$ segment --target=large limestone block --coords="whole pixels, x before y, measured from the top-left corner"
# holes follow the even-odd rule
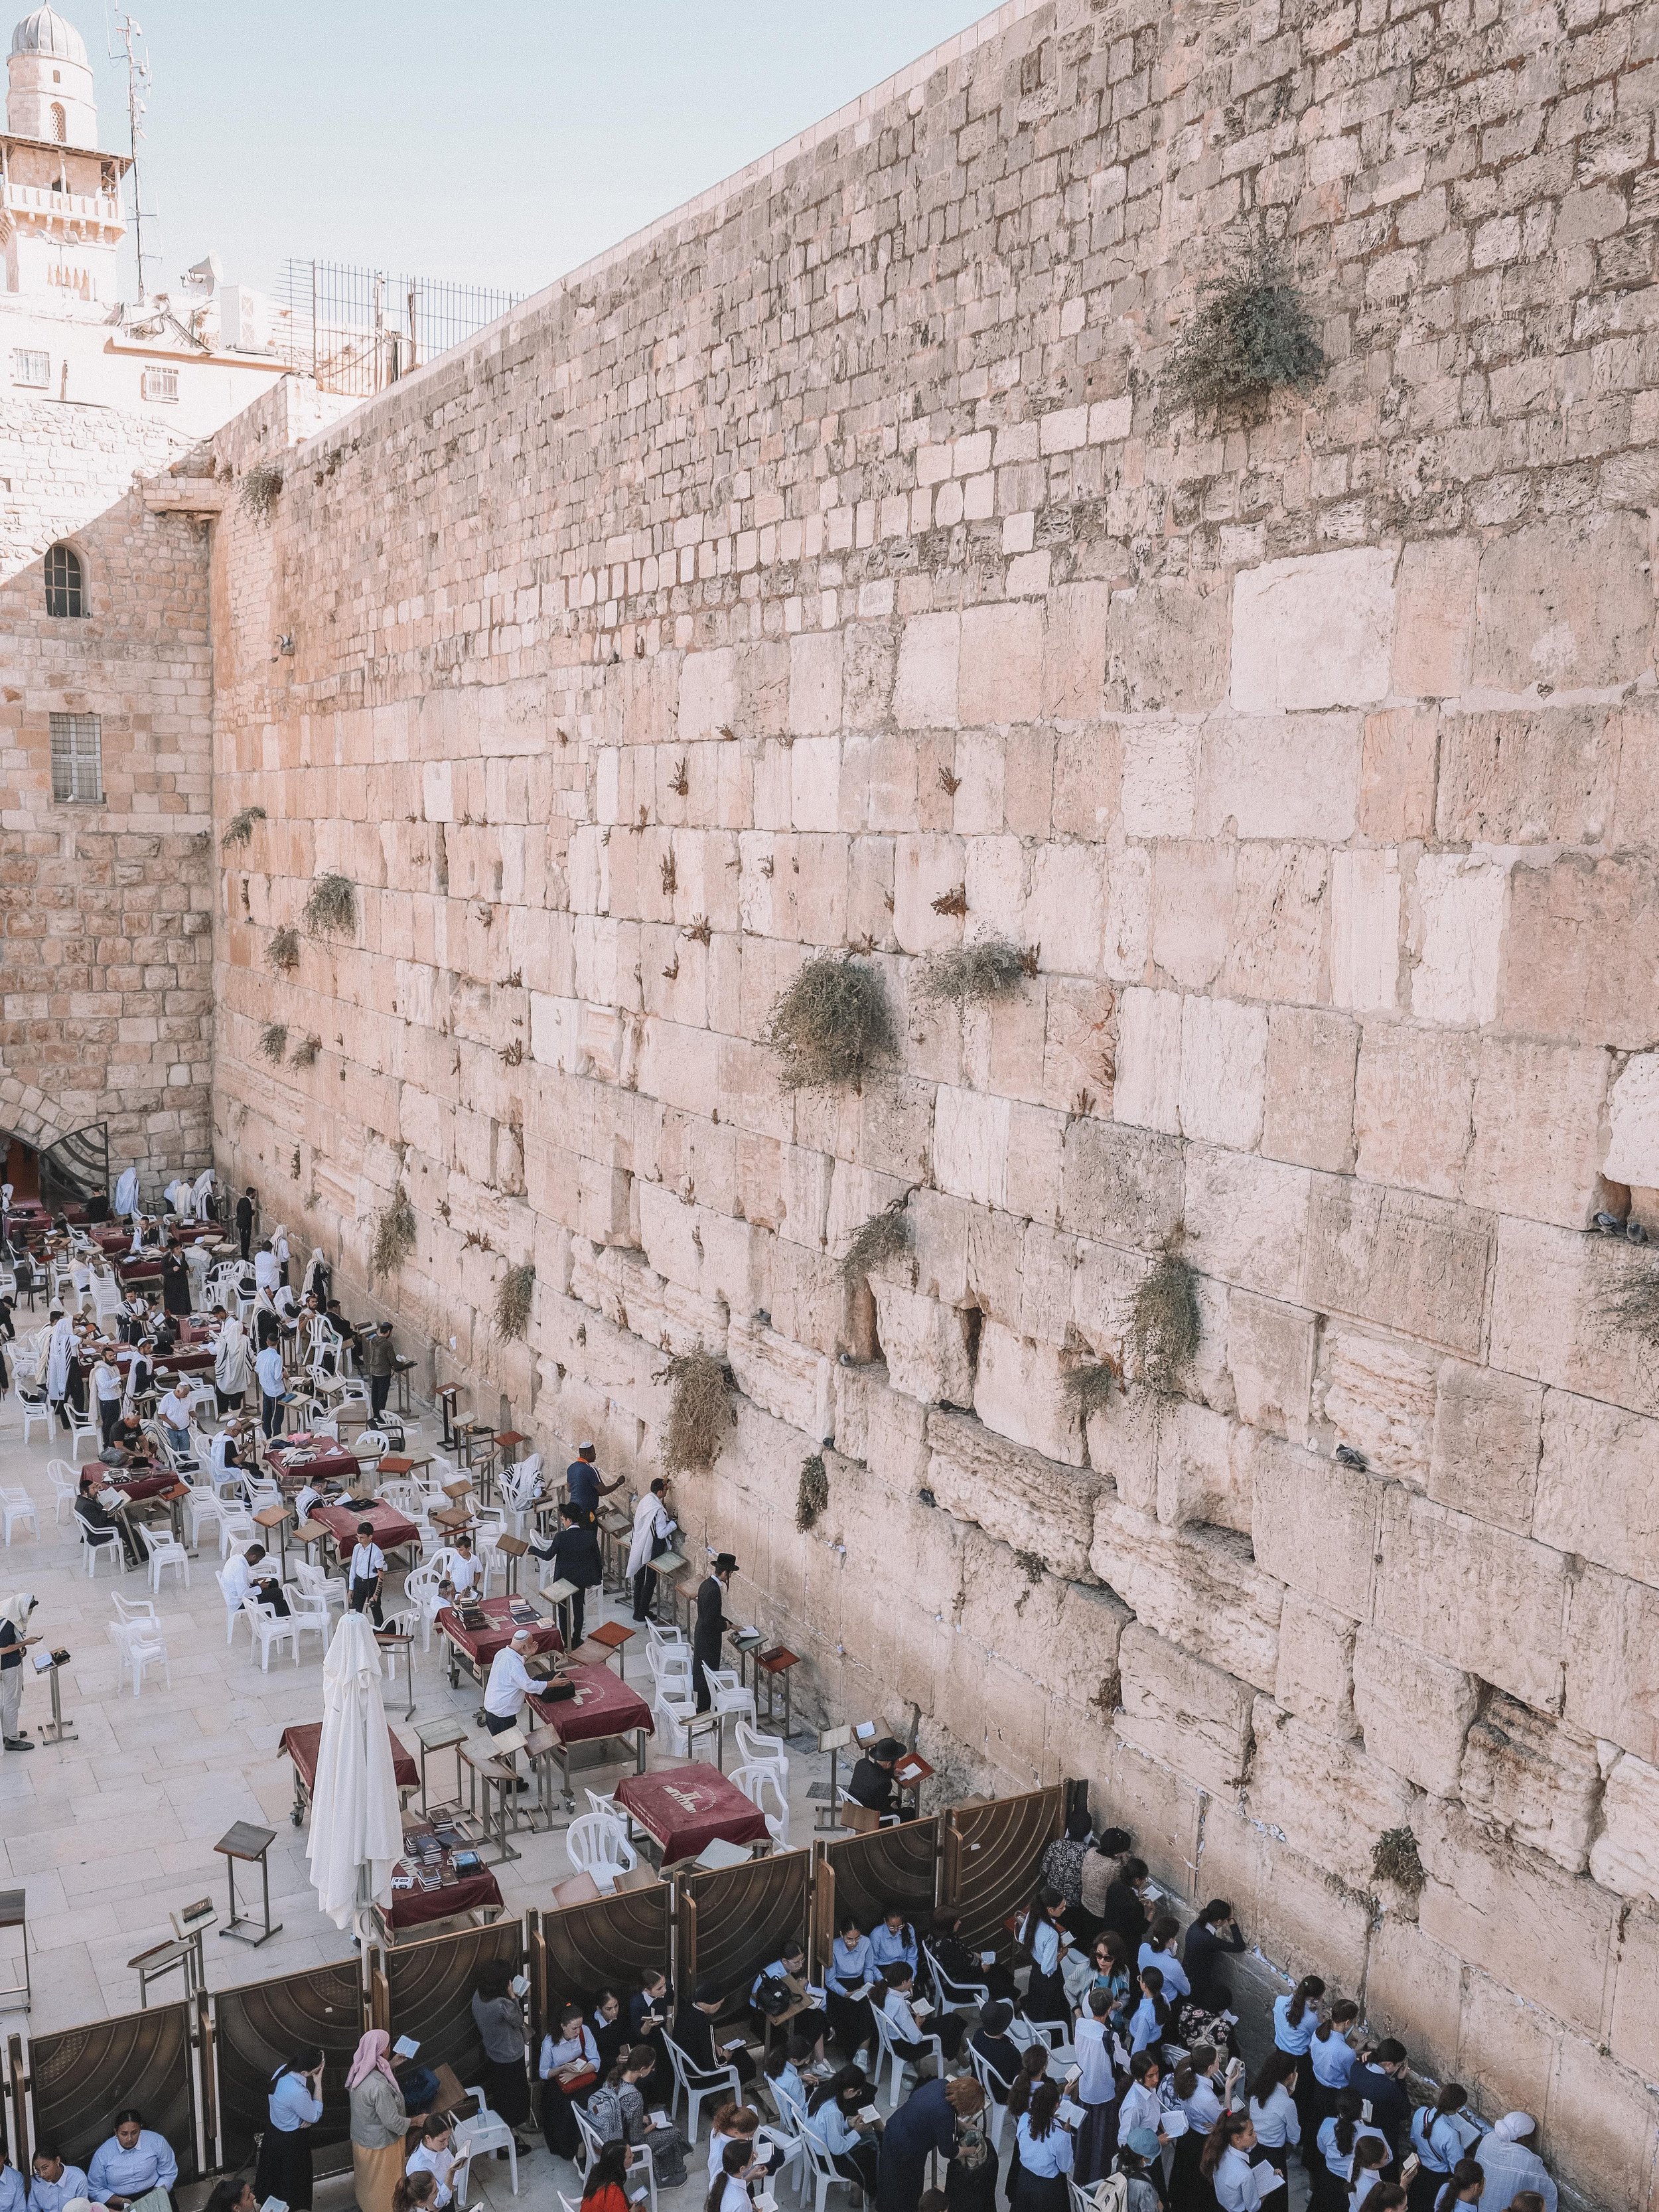
[[[1590,1838],[1601,1793],[1601,1771],[1595,1742],[1569,1727],[1547,1720],[1512,1698],[1493,1692],[1468,1734],[1458,1790],[1468,1811],[1573,1873],[1582,1873],[1589,1863]]]
[[[1042,712],[1045,613],[1041,602],[1011,602],[970,607],[961,617],[957,714],[963,726],[1031,721]],[[904,677],[904,661],[901,657],[901,685]]]
[[[893,696],[893,714],[900,729],[954,728],[957,723],[957,697],[961,644],[961,617],[953,613],[927,613],[915,615],[904,624]]]
[[[934,1179],[941,1190],[981,1205],[1005,1205],[1011,1105],[1007,1100],[941,1084],[935,1102],[933,1155]]]
[[[981,1327],[973,1395],[974,1409],[985,1426],[1016,1443],[1030,1447],[1048,1459],[1081,1468],[1086,1458],[1078,1410],[1065,1388],[1066,1366],[1056,1347],[1020,1334],[1017,1330],[988,1316]]]
[[[1101,1488],[1099,1479],[1085,1469],[1062,1467],[993,1432],[970,1416],[938,1410],[927,1416],[928,1484],[941,1507],[981,1527],[1017,1550],[1036,1552],[1052,1572],[1074,1579],[1086,1577],[1095,1503]]]
[[[1179,1143],[1162,1135],[1115,1126],[1085,1115],[1072,1121],[1066,1129],[1061,1172],[1060,1227],[1070,1232],[1152,1251],[1175,1230],[1182,1215],[1182,1152]]]
[[[1316,1333],[1314,1316],[1304,1310],[1234,1288],[1229,1297],[1227,1359],[1240,1419],[1255,1427],[1301,1442],[1304,1437],[1310,1413]]]
[[[1546,2121],[1563,2033],[1559,2020],[1523,2001],[1486,1973],[1469,1965],[1465,1969],[1459,2044],[1453,2071],[1480,2107],[1493,2114],[1520,2108],[1542,2122]]]
[[[1542,1450],[1532,1532],[1542,1542],[1577,1553],[1619,1573],[1659,1586],[1659,1421],[1563,1391],[1550,1390],[1544,1398]]]
[[[1659,1986],[1659,1911],[1640,1904],[1626,1916],[1614,1990],[1608,2041],[1613,2057],[1650,2081],[1659,2075],[1659,2008],[1653,2004],[1653,1990]]]
[[[1468,538],[1435,538],[1407,544],[1402,553],[1398,580],[1398,599],[1393,662],[1393,689],[1401,695],[1431,698],[1458,696],[1468,684],[1473,646],[1479,547]]]
[[[1654,609],[1646,531],[1641,517],[1627,513],[1551,517],[1485,544],[1480,563],[1473,676],[1477,687],[1519,693],[1542,683],[1560,690],[1630,682],[1650,666]]]
[[[883,1366],[837,1365],[835,1376],[837,1449],[867,1468],[869,1479],[893,1498],[912,1498],[926,1485],[928,1453],[926,1411],[914,1401],[890,1389]]]
[[[1190,1138],[1246,1152],[1254,1148],[1261,1137],[1265,1092],[1268,1020],[1265,1010],[1224,1000],[1188,996],[1182,1003],[1179,1103],[1182,1133]]]
[[[1370,1899],[1342,1884],[1330,1869],[1304,1856],[1242,1808],[1213,1797],[1206,1802],[1194,1898],[1218,1897],[1230,1900],[1253,1948],[1273,1960],[1276,1971],[1291,1978],[1317,1972],[1333,1995],[1362,1989],[1373,1907]],[[1233,1983],[1236,1995],[1249,1985],[1241,1978]]]
[[[1211,1406],[1179,1397],[1164,1403],[1158,1432],[1157,1510],[1159,1520],[1178,1528],[1191,1523],[1210,1524],[1248,1536],[1253,1500],[1248,1454],[1238,1448],[1238,1431],[1226,1413]],[[1224,1327],[1224,1312],[1218,1312],[1214,1334]]]
[[[1317,1308],[1346,1313],[1470,1355],[1479,1351],[1494,1225],[1491,1216],[1419,1195],[1345,1179],[1314,1177],[1307,1218],[1306,1301]]]
[[[684,742],[717,737],[722,727],[733,727],[738,714],[738,682],[735,651],[727,646],[687,655],[681,665],[678,733]]]
[[[1340,851],[1333,854],[1331,878],[1331,996],[1334,1005],[1358,1012],[1393,1011],[1398,1000],[1403,892],[1397,852],[1391,848]]]
[[[1141,1620],[1166,1638],[1259,1687],[1271,1688],[1277,1679],[1279,1620],[1284,1596],[1283,1584],[1254,1563],[1248,1541],[1234,1534],[1203,1527],[1171,1528],[1104,1492],[1097,1505],[1090,1554],[1092,1572],[1121,1596]]]
[[[1583,1571],[1571,1591],[1568,1624],[1566,1719],[1586,1733],[1617,1743],[1653,1765],[1659,1765],[1659,1590],[1593,1567]]]
[[[1382,1629],[1359,1627],[1353,1654],[1353,1708],[1370,1754],[1425,1789],[1442,1796],[1455,1794],[1468,1732],[1479,1710],[1479,1687],[1471,1676]]]
[[[1232,942],[1221,975],[1221,988],[1231,997],[1273,1002],[1314,1003],[1328,998],[1329,853],[1321,845],[1258,842],[1240,846],[1236,857]]]
[[[703,1257],[698,1235],[698,1208],[682,1200],[674,1191],[661,1184],[643,1183],[639,1193],[641,1243],[652,1267],[661,1275],[690,1289],[699,1286]]]
[[[1653,1042],[1649,1010],[1653,975],[1659,966],[1659,864],[1649,852],[1599,859],[1572,853],[1537,866],[1517,866],[1512,873],[1508,927],[1504,939],[1499,1000],[1506,1027],[1522,1033],[1627,1050],[1641,1050]]]
[[[1070,842],[1039,848],[1031,857],[1030,892],[1023,921],[1026,942],[1038,949],[1045,972],[1089,976],[1099,975],[1105,918],[1105,854],[1095,847]]]
[[[1150,951],[1152,892],[1152,855],[1146,847],[1133,844],[1107,855],[1107,898],[1103,960],[1105,975],[1115,982],[1135,982],[1144,978]]]
[[[1154,848],[1151,948],[1153,964],[1178,986],[1199,991],[1211,988],[1221,974],[1234,941],[1236,848],[1229,841],[1169,842]]]
[[[1659,1053],[1633,1054],[1613,1083],[1608,1096],[1609,1139],[1601,1170],[1609,1179],[1648,1189],[1659,1188]]]
[[[1371,1884],[1371,1849],[1382,1832],[1411,1825],[1419,1794],[1387,1765],[1352,1744],[1339,1741],[1302,1722],[1266,1697],[1256,1698],[1252,1716],[1255,1747],[1245,1802],[1252,1815],[1285,1837],[1293,1847],[1357,1889]]]
[[[1249,1762],[1252,1698],[1249,1688],[1237,1678],[1198,1659],[1137,1621],[1125,1628],[1119,1649],[1121,1705],[1114,1725],[1127,1742],[1204,1787],[1226,1793],[1243,1780]]]
[[[1424,1931],[1547,2013],[1592,2033],[1599,2033],[1610,1990],[1619,1906],[1607,1893],[1487,1829],[1455,1807],[1428,1799],[1419,1810],[1418,1842],[1429,1878],[1419,1899],[1419,1919]]]
[[[964,1408],[972,1403],[975,1376],[968,1351],[963,1315],[955,1309],[874,1275],[869,1283],[877,1306],[878,1334],[892,1389],[928,1405],[942,1401]]]
[[[1489,1036],[1481,1040],[1473,1110],[1474,1136],[1462,1194],[1468,1202],[1578,1229],[1595,1210],[1603,1152],[1601,1133],[1608,1074],[1607,1055],[1601,1050]]]
[[[1416,957],[1411,983],[1413,1012],[1421,1019],[1455,1025],[1479,1025],[1492,1022],[1497,1016],[1510,880],[1507,867],[1468,854],[1427,854],[1419,860],[1413,884],[1411,949]]]
[[[1365,719],[1358,829],[1374,845],[1385,846],[1431,836],[1433,826],[1438,738],[1438,714],[1432,708],[1400,708],[1370,714]]]
[[[1096,721],[1102,712],[1109,586],[1103,583],[1085,582],[1057,588],[1050,593],[1048,604],[1048,625],[1042,675],[1042,714],[1060,721]]]
[[[1206,1276],[1290,1302],[1300,1295],[1310,1179],[1306,1170],[1252,1155],[1192,1145],[1188,1147],[1184,1218],[1192,1261]]]
[[[1361,1044],[1353,1101],[1358,1174],[1370,1181],[1401,1185],[1452,1200],[1461,1195],[1464,1170],[1474,1136],[1474,1112],[1480,1041],[1468,1034],[1389,1021],[1367,1023]]]
[[[1212,715],[1203,726],[1194,827],[1200,836],[1232,835],[1241,838],[1304,838],[1340,844],[1353,834],[1360,787],[1362,729],[1358,716],[1250,714]]]
[[[1270,1010],[1261,1150],[1270,1157],[1332,1173],[1346,1173],[1354,1163],[1356,1069],[1360,1031],[1358,1024],[1343,1014],[1311,1007],[1275,1006]]]
[[[1428,1486],[1429,1495],[1443,1504],[1524,1535],[1532,1533],[1541,1441],[1543,1390],[1540,1385],[1494,1369],[1448,1358],[1439,1370]]]
[[[1112,1102],[1113,1116],[1119,1121],[1173,1134],[1179,1134],[1183,995],[1175,992],[1133,988],[1121,992],[1118,1003],[1118,1043]]]
[[[1619,762],[1620,721],[1612,708],[1581,707],[1525,712],[1448,714],[1443,718],[1436,833],[1443,842],[1493,844],[1595,844],[1602,842],[1612,820]]]
[[[1369,1474],[1297,1446],[1264,1437],[1254,1454],[1253,1541],[1257,1565],[1271,1576],[1358,1620],[1370,1618],[1384,1486]]]
[[[1561,1553],[1443,1508],[1430,1500],[1395,1488],[1385,1501],[1379,1547],[1382,1554],[1373,1617],[1408,1641],[1485,1679],[1547,1713],[1562,1711],[1569,1577]],[[1516,1635],[1516,1622],[1526,1623],[1525,1635]]]
[[[1158,720],[1128,726],[1123,729],[1122,806],[1124,832],[1133,839],[1184,838],[1192,834],[1196,807],[1199,732],[1195,724]]]
[[[1353,1705],[1353,1656],[1358,1624],[1316,1601],[1286,1590],[1279,1620],[1278,1665],[1273,1692],[1277,1703],[1321,1733],[1349,1741],[1360,1731]]]
[[[1394,618],[1394,577],[1398,555],[1393,549],[1358,548],[1272,562],[1234,577],[1231,700],[1247,714],[1369,704],[1388,695]]]
[[[733,1317],[727,1333],[726,1352],[740,1391],[757,1405],[817,1444],[834,1436],[833,1364],[827,1358],[750,1319]]]
[[[801,633],[790,640],[789,730],[798,737],[828,736],[841,728],[842,694],[842,635],[838,630]]]
[[[1652,2185],[1659,2142],[1651,2075],[1609,2063],[1599,2033],[1583,2037],[1565,2033],[1559,2039],[1543,2151],[1558,2169],[1565,2169],[1593,2201],[1607,2205],[1638,2205]]]
[[[1155,1879],[1182,1893],[1189,1885],[1198,1857],[1200,1832],[1209,1801],[1205,1792],[1161,1760],[1149,1756],[1115,1733],[1106,1765],[1095,1777],[1090,1799],[1097,1826],[1114,1823],[1128,1826]]]
[[[1134,1616],[1110,1590],[1098,1589],[1044,1571],[1033,1581],[1006,1546],[972,1528],[963,1537],[959,1626],[969,1642],[1006,1659],[1042,1688],[1104,1721],[1117,1703],[1118,1651],[1122,1633]]]
[[[902,951],[920,954],[957,943],[963,933],[960,915],[938,912],[933,902],[962,888],[964,878],[964,859],[962,841],[954,837],[927,834],[904,834],[896,840],[893,931]]]
[[[1113,590],[1106,626],[1106,705],[1109,710],[1137,714],[1200,712],[1218,703],[1227,690],[1231,606],[1226,591],[1171,578]]]
[[[1340,1441],[1361,1450],[1372,1469],[1419,1488],[1425,1487],[1430,1459],[1439,1363],[1436,1356],[1418,1346],[1332,1322],[1322,1337],[1313,1400],[1314,1417],[1329,1425]]]
[[[1408,2043],[1415,2064],[1448,2080],[1456,2075],[1462,1996],[1463,1963],[1443,1946],[1425,1936],[1416,1923],[1386,1912],[1374,1927],[1369,1946],[1364,1988],[1365,2021],[1372,2033],[1391,2035]]]
[[[1490,1357],[1495,1364],[1518,1375],[1659,1416],[1659,1370],[1644,1338],[1617,1324],[1602,1304],[1607,1292],[1651,1269],[1652,1257],[1620,1243],[1509,1217],[1500,1217],[1492,1294]]]

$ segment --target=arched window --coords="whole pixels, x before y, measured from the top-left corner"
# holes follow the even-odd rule
[[[48,549],[45,562],[46,607],[48,616],[60,617],[80,617],[87,613],[83,565],[77,552],[67,544],[59,543]]]
[[[64,106],[60,102],[52,102],[50,110],[50,116],[53,142],[61,144],[66,143],[66,117]]]

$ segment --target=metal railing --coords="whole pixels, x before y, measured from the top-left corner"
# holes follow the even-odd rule
[[[289,259],[283,263],[276,295],[284,312],[275,342],[278,353],[328,391],[354,397],[368,397],[466,340],[514,306],[522,295],[313,260]]]

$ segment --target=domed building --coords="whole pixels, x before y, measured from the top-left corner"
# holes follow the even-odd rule
[[[46,294],[86,302],[112,301],[118,295],[118,254],[126,226],[121,202],[121,182],[131,164],[129,157],[100,151],[93,75],[84,40],[75,26],[50,6],[41,6],[16,23],[9,43],[1,216],[3,220],[4,289],[10,293]]]

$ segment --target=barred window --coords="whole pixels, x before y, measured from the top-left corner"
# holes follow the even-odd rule
[[[44,565],[46,613],[54,617],[80,617],[87,613],[83,564],[73,547],[61,542],[48,549]]]
[[[101,721],[97,714],[53,713],[50,715],[52,788],[54,800],[67,803],[102,804],[104,797],[101,776]]]
[[[12,380],[19,385],[45,387],[49,386],[51,368],[50,356],[48,351],[19,348],[12,351]]]
[[[176,402],[179,397],[177,368],[149,368],[143,372],[143,396],[146,400]]]

